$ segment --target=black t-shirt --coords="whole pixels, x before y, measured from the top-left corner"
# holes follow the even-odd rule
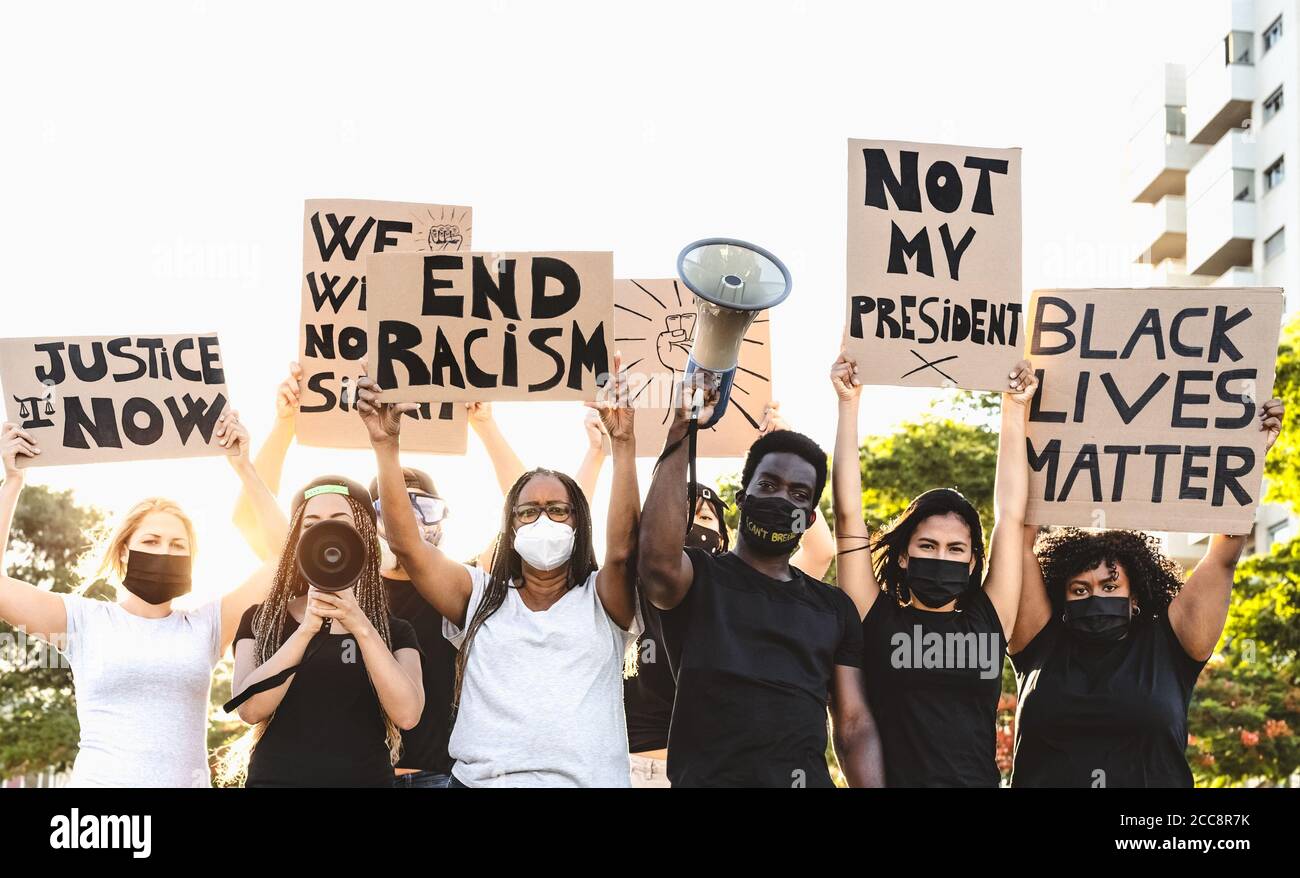
[[[637,674],[624,680],[624,702],[630,754],[665,749],[667,745],[676,687],[662,633],[662,624],[657,610],[645,600],[638,589],[638,596],[645,628],[637,643],[638,669]]]
[[[382,711],[367,674],[359,646],[350,634],[327,634],[328,640],[295,672],[280,703],[251,756],[246,786],[343,787],[392,786],[393,774]],[[393,651],[404,648],[420,648],[411,624],[390,615],[389,624]],[[253,618],[260,604],[244,612],[235,640],[253,639]],[[283,632],[286,639],[300,626],[290,615],[286,615]]]
[[[422,597],[409,580],[398,580],[384,577],[391,614],[407,622],[412,626],[422,652],[421,664],[424,690],[424,710],[419,723],[412,729],[402,733],[403,747],[398,767],[446,773],[450,771],[452,762],[448,754],[448,742],[451,730],[452,702],[457,651],[442,634],[442,616]]]
[[[1205,663],[1187,656],[1165,617],[1152,622],[1138,623],[1123,640],[1101,644],[1088,643],[1071,632],[1055,617],[1021,652],[1010,657],[1017,676],[1019,693],[1012,787],[1191,787],[1193,780],[1185,755],[1188,732],[1187,712],[1195,682]]]
[[[833,785],[825,761],[828,704],[835,665],[860,667],[862,647],[858,615],[848,595],[793,568],[796,577],[790,581],[772,580],[729,553],[713,556],[699,549],[686,549],[695,571],[691,588],[679,606],[660,613],[665,641],[678,682],[669,738],[668,776],[673,786],[825,787]]]
[[[961,598],[959,610],[938,613],[899,605],[888,593],[878,596],[863,622],[863,667],[868,699],[881,736],[887,787],[997,787],[1001,778],[996,763],[996,712],[1001,690],[1001,673],[1006,644],[998,614],[983,589],[976,589]]]

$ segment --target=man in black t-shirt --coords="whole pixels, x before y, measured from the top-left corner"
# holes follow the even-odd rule
[[[865,698],[860,664],[862,644],[858,613],[848,595],[804,574],[788,562],[806,527],[814,520],[827,473],[826,455],[811,439],[791,431],[770,432],[751,446],[742,474],[738,539],[733,550],[716,557],[700,550],[682,548],[682,526],[688,519],[686,438],[691,412],[688,403],[697,388],[706,391],[700,421],[710,418],[718,397],[706,372],[687,377],[679,390],[666,445],[647,496],[640,525],[638,574],[647,601],[660,612],[664,641],[678,682],[669,736],[668,776],[674,787],[713,786],[803,787],[832,785],[825,759],[827,705],[833,716],[837,754],[850,786],[883,786],[883,767],[878,733]]]
[[[447,753],[450,736],[456,650],[442,635],[442,616],[417,592],[405,571],[385,546],[381,572],[387,590],[390,613],[412,625],[423,652],[422,671],[425,695],[425,706],[419,724],[402,734],[403,744],[394,782],[399,788],[447,788],[452,761]],[[433,545],[438,545],[442,537],[442,524],[448,507],[438,493],[431,477],[423,471],[404,467],[402,473],[423,539]],[[378,485],[375,479],[369,487],[375,505],[379,536],[384,539],[383,512],[378,501]]]

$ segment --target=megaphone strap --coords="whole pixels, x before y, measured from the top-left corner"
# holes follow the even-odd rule
[[[313,637],[304,651],[303,657],[298,663],[267,678],[250,685],[224,704],[222,710],[227,713],[233,712],[241,705],[255,695],[275,688],[281,685],[299,670],[320,649],[325,637],[329,636],[329,629],[323,626]]]

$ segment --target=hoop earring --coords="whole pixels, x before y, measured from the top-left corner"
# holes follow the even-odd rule
[[[1135,602],[1132,609],[1131,614],[1131,618],[1136,619],[1141,615],[1142,609],[1140,605]]]

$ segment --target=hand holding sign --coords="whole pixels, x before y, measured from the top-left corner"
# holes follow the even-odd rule
[[[301,403],[300,388],[303,375],[303,370],[300,364],[295,361],[289,364],[289,377],[284,380],[277,389],[276,412],[278,419],[292,419],[297,415]]]
[[[1011,403],[1019,406],[1023,409],[1031,403],[1038,387],[1038,380],[1031,363],[1026,359],[1021,359],[1009,373],[1009,390],[1003,393],[1004,404]]]
[[[1261,429],[1268,433],[1265,445],[1265,453],[1271,450],[1279,436],[1285,413],[1285,405],[1280,399],[1274,398],[1264,404],[1260,412],[1261,424]]]
[[[613,356],[613,370],[595,402],[584,403],[587,407],[596,411],[600,417],[600,422],[612,443],[631,441],[634,437],[634,417],[630,399],[629,383],[626,371],[622,367],[622,354],[616,351]]]
[[[833,365],[830,375],[832,385],[840,402],[845,403],[856,401],[860,397],[862,386],[861,382],[857,376],[858,367],[855,358],[843,349]]]
[[[357,401],[356,408],[367,431],[371,445],[376,447],[390,443],[397,444],[401,426],[401,416],[420,407],[415,403],[383,403],[379,401],[379,388],[374,380],[364,375],[357,380]]]
[[[5,423],[0,434],[0,456],[3,460],[5,481],[15,480],[22,481],[24,474],[17,461],[18,456],[31,457],[41,453],[30,435],[13,423]]]
[[[248,431],[240,421],[237,411],[227,409],[218,420],[215,436],[219,446],[226,449],[232,466],[237,467],[250,462],[250,441]]]

